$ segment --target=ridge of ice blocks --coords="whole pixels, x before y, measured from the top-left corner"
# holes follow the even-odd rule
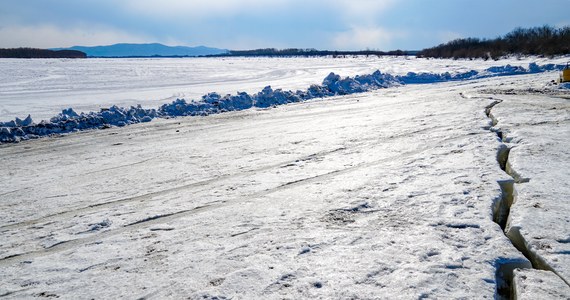
[[[531,62],[527,68],[509,65],[491,67],[481,72],[473,70],[456,74],[446,73],[420,73],[410,72],[405,75],[394,76],[390,74],[384,74],[378,70],[371,74],[343,77],[331,72],[323,81],[321,85],[311,85],[307,90],[287,91],[280,89],[273,90],[270,86],[266,86],[263,90],[253,95],[243,92],[239,92],[235,95],[229,95],[222,96],[215,92],[204,95],[200,101],[177,99],[169,104],[165,104],[156,109],[145,109],[140,106],[126,108],[115,106],[96,112],[91,112],[78,114],[71,108],[65,109],[47,122],[34,123],[30,115],[23,120],[18,118],[7,122],[0,122],[0,143],[18,142],[24,140],[57,134],[61,134],[90,129],[101,129],[113,126],[124,126],[144,122],[148,122],[157,117],[202,116],[230,111],[238,111],[254,107],[263,108],[320,98],[358,93],[405,84],[426,84],[430,83],[477,79],[498,76],[529,74],[563,69],[564,65],[547,64],[541,66]]]

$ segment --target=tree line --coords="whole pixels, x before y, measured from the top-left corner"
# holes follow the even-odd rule
[[[338,57],[359,55],[360,56],[375,56],[392,55],[396,56],[407,55],[415,55],[416,52],[397,50],[387,52],[374,50],[348,51],[317,50],[312,48],[305,49],[295,48],[280,49],[272,48],[262,48],[264,49],[244,50],[231,50],[227,53],[214,55],[208,55],[212,57],[226,57],[230,56],[251,57],[259,56],[268,57],[305,57],[328,56]]]
[[[466,38],[458,39],[430,48],[424,49],[418,53],[418,57],[447,58],[472,58],[495,59],[508,55],[538,55],[549,56],[570,54],[570,26],[559,28],[546,25],[545,26],[529,28],[517,28],[503,36],[493,39]]]
[[[87,56],[84,52],[72,50],[59,50],[57,51],[44,49],[30,48],[9,48],[7,49],[0,49],[0,58],[86,58]]]

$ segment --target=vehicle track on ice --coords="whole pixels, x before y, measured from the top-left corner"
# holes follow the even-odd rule
[[[237,173],[225,174],[202,180],[186,184],[141,195],[123,198],[101,203],[86,206],[57,213],[44,216],[36,219],[0,226],[0,231],[10,230],[33,225],[45,222],[51,219],[75,215],[77,214],[91,212],[100,210],[120,204],[131,202],[144,202],[151,199],[156,196],[167,194],[192,188],[201,186],[236,177],[253,174],[276,168],[282,167],[300,160],[305,160],[311,157],[318,157],[347,149],[343,147],[330,150],[318,152],[313,154],[296,159],[273,164],[260,168],[248,170]]]
[[[78,214],[93,212],[114,206],[127,203],[136,202],[146,202],[154,197],[188,189],[199,187],[229,179],[282,167],[300,161],[304,161],[313,157],[323,157],[329,154],[341,151],[354,151],[360,149],[359,145],[353,146],[344,145],[329,150],[320,151],[303,156],[269,165],[259,168],[247,170],[239,170],[238,172],[218,175],[198,181],[188,182],[181,182],[182,184],[177,186],[140,195],[135,195],[80,207],[72,207],[62,211],[53,213],[32,219],[10,224],[0,225],[0,233],[10,230],[38,224],[56,218],[71,216]],[[99,173],[121,168],[144,164],[153,160],[152,157],[132,163],[103,169],[80,174],[82,176],[89,174]],[[433,129],[428,127],[403,133],[386,138],[388,139],[395,139]],[[203,125],[193,130],[200,131],[218,127],[219,125]],[[171,130],[179,125],[168,124],[167,129],[161,128],[156,130]],[[350,114],[356,114],[369,108],[354,111],[350,110]],[[17,151],[9,155],[22,155],[27,153]],[[45,146],[40,145],[38,149],[33,149],[29,151],[43,150]],[[22,189],[5,192],[9,194],[22,191]],[[107,137],[108,133],[98,132],[94,133]],[[64,143],[64,147],[70,147],[71,143]],[[329,112],[320,112],[315,115],[325,114]],[[232,116],[224,116],[224,120],[228,118],[232,118]],[[301,116],[312,115],[316,114],[301,114]],[[420,101],[412,101],[411,105]],[[287,119],[292,117],[282,117],[282,119]],[[356,98],[355,97],[348,97],[348,99]]]
[[[9,255],[0,259],[0,266],[9,264],[15,261],[22,261],[29,260],[36,257],[43,256],[75,248],[98,241],[102,239],[147,227],[152,225],[164,223],[204,212],[209,211],[258,199],[262,197],[285,189],[296,187],[320,181],[359,170],[363,168],[374,167],[393,160],[411,156],[427,151],[445,142],[450,142],[478,134],[485,134],[485,132],[474,132],[451,137],[447,137],[425,144],[420,148],[369,162],[365,162],[341,169],[330,171],[326,173],[287,182],[271,188],[263,190],[247,195],[224,201],[214,201],[188,209],[153,216],[124,225],[118,228],[100,232],[88,237],[62,241],[42,249],[21,253]],[[77,212],[66,212],[56,216],[75,214]],[[23,226],[28,223],[19,223],[12,226]],[[100,206],[84,208],[89,209],[100,208]],[[282,163],[277,166],[283,166]]]
[[[485,114],[491,121],[490,131],[496,134],[501,144],[498,150],[497,157],[497,161],[500,167],[511,179],[498,181],[501,191],[501,197],[497,199],[493,204],[493,221],[499,225],[506,237],[510,240],[514,247],[522,253],[529,261],[531,266],[518,260],[509,260],[497,262],[497,267],[496,278],[497,282],[496,299],[516,299],[513,283],[514,269],[519,268],[530,268],[553,272],[570,287],[570,283],[566,280],[550,266],[545,261],[541,256],[531,250],[528,243],[521,234],[519,228],[509,226],[510,211],[511,207],[517,200],[517,193],[515,184],[523,184],[528,182],[532,179],[523,177],[515,171],[509,163],[509,156],[512,146],[505,144],[511,138],[507,138],[504,132],[495,127],[499,122],[497,118],[492,114],[492,109],[497,105],[501,104],[503,100],[491,97],[476,97],[483,100],[492,100],[494,101],[485,108]],[[461,97],[466,97],[462,93]]]
[[[359,145],[354,146],[341,146],[330,150],[320,151],[307,155],[269,165],[259,168],[247,170],[240,170],[239,172],[220,175],[205,179],[149,193],[127,197],[67,210],[60,212],[47,215],[34,219],[0,226],[0,233],[8,230],[12,230],[47,222],[55,218],[62,218],[72,216],[79,214],[94,212],[109,208],[121,204],[136,202],[144,203],[155,197],[206,185],[237,177],[241,177],[269,170],[288,166],[300,161],[306,161],[315,158],[325,157],[328,155],[341,151],[356,151],[363,147]],[[399,134],[386,138],[392,140],[434,129],[433,127],[429,127]],[[134,164],[140,164],[153,159],[145,159],[145,160]],[[306,179],[299,179],[299,181],[308,180]],[[102,170],[97,170],[96,172],[102,172]],[[385,140],[380,142],[385,143]],[[283,185],[288,185],[288,182]]]

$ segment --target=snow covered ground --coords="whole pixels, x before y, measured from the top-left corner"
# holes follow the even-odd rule
[[[179,298],[204,299],[301,298],[421,299],[509,297],[511,285],[521,299],[535,299],[537,294],[562,299],[570,297],[569,220],[568,149],[569,92],[547,84],[558,76],[556,72],[424,85],[409,85],[286,105],[270,109],[252,109],[209,116],[166,119],[120,128],[80,132],[61,137],[0,145],[0,296],[7,298],[55,297],[69,298]],[[303,63],[306,77],[264,83],[262,74],[250,83],[256,90],[268,84],[289,89],[308,87],[308,83],[319,83],[331,70],[344,76],[383,68],[367,60],[345,61],[347,73],[327,66],[325,58],[320,68]],[[394,59],[391,73],[414,71],[459,72],[496,66],[498,62],[467,62]],[[232,90],[233,82],[197,92]],[[261,74],[264,66],[251,66],[252,73]],[[296,62],[283,60],[294,70]],[[99,86],[102,93],[114,93]],[[22,94],[33,92],[22,88]]]

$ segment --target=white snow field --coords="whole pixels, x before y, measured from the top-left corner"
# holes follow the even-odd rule
[[[181,117],[101,130],[91,130],[0,146],[0,298],[59,297],[63,299],[183,299],[570,299],[570,199],[569,91],[550,84],[558,72],[534,74],[432,84],[400,86],[363,93],[288,104],[268,109],[256,108],[201,117]],[[315,69],[307,59],[276,60],[292,70],[302,65],[299,79],[281,74],[268,83],[262,74],[267,61],[235,59],[255,72],[246,89],[270,84],[276,88],[305,88],[332,72],[345,76],[385,69],[392,62],[392,73],[412,71],[459,72],[518,62],[514,60],[494,62],[403,59],[382,60],[361,58],[338,61],[347,68],[338,70],[325,59],[315,59]],[[197,91],[235,92],[231,71],[220,72],[220,81],[210,89]],[[53,61],[53,64],[107,64],[116,60],[87,60],[83,61]],[[137,97],[144,81],[117,90]],[[114,97],[114,90],[95,83],[92,89]],[[27,88],[14,84],[22,95],[34,93],[32,82]],[[48,102],[39,110],[49,114],[58,105]],[[536,63],[560,63],[564,59],[543,60]],[[85,108],[101,105],[87,99]],[[51,61],[39,60],[29,64],[46,64]],[[3,107],[9,107],[8,98],[2,98]],[[168,85],[161,93],[177,89]],[[22,113],[32,103],[21,104]],[[521,65],[537,60],[528,57]],[[66,97],[78,92],[61,92]]]

